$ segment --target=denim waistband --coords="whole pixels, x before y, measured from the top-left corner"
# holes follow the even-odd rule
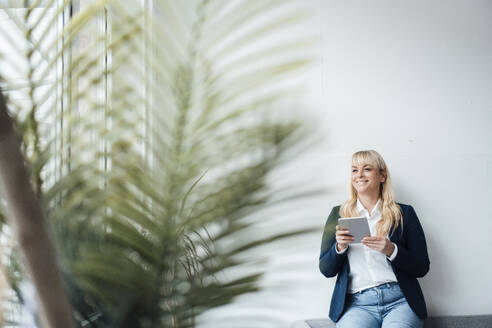
[[[380,285],[373,287],[374,288],[390,288],[396,286],[394,285],[398,285],[399,286],[398,282],[386,282],[388,283],[384,283]]]
[[[355,295],[363,293],[370,290],[379,289],[387,289],[392,288],[396,286],[399,286],[398,282],[387,282],[376,286],[364,289],[355,293],[354,293],[350,295]]]

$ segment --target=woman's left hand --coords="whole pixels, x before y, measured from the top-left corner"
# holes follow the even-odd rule
[[[391,241],[384,237],[372,236],[365,236],[362,240],[362,244],[370,248],[380,252],[386,255],[386,256],[390,257],[393,252],[395,247]]]

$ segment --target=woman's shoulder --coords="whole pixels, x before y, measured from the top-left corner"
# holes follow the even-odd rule
[[[333,219],[338,219],[340,216],[340,211],[341,205],[338,205],[333,207],[328,217],[328,220]]]
[[[339,211],[342,205],[340,204],[341,205],[337,205],[332,208],[332,211]]]
[[[397,206],[398,204],[402,210],[407,210],[411,208],[412,208],[412,206],[408,204],[404,204],[399,202],[396,202]]]
[[[402,209],[400,210],[404,211],[413,210],[413,209],[412,205],[402,203],[398,202],[395,203]]]
[[[339,213],[341,206],[342,205],[337,205],[333,207],[331,211],[331,213]]]
[[[402,215],[404,220],[412,219],[417,217],[416,213],[412,205],[396,202],[399,206],[401,209]]]

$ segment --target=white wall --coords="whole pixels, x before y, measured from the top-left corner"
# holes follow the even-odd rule
[[[323,165],[319,173],[330,190],[325,201],[317,203],[317,209],[325,214],[319,217],[320,227],[332,207],[345,200],[347,193],[349,159],[353,152],[362,149],[375,149],[383,155],[389,167],[398,201],[413,205],[425,230],[431,263],[430,271],[421,281],[430,315],[492,314],[492,208],[491,204],[492,168],[492,16],[492,0],[385,1],[379,0],[365,1],[320,0],[311,2],[317,15],[311,26],[319,31],[322,62],[311,74],[311,91],[308,101],[312,108],[316,108],[326,137],[319,151]],[[320,235],[301,248],[304,255],[312,257],[308,274],[298,281],[301,300],[292,317],[326,317],[335,279],[326,279],[317,272],[317,256],[308,255],[318,251]]]

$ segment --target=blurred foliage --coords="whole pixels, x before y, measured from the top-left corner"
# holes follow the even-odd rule
[[[3,8],[23,38],[23,47],[10,34],[2,36],[22,53],[25,66],[17,69],[27,83],[6,77],[2,88],[10,98],[9,105],[23,139],[24,151],[32,169],[33,185],[40,196],[56,243],[60,261],[78,323],[86,327],[195,327],[197,316],[210,309],[232,302],[237,296],[257,291],[262,272],[242,273],[240,269],[247,261],[243,256],[262,245],[308,232],[309,229],[260,236],[249,233],[259,218],[252,215],[274,203],[312,194],[272,189],[267,182],[268,174],[289,157],[285,153],[299,143],[305,133],[299,121],[268,113],[293,90],[267,88],[309,64],[309,57],[298,55],[298,50],[310,44],[306,40],[291,38],[279,44],[266,43],[251,50],[251,44],[305,19],[305,13],[289,6],[289,1],[153,1],[151,8],[141,6],[138,1],[85,0],[78,9],[69,1],[46,0],[42,8],[35,8],[41,1],[28,1],[27,9]],[[17,293],[22,272],[14,249],[8,267],[11,285]],[[22,92],[29,103],[17,103],[13,95]]]

